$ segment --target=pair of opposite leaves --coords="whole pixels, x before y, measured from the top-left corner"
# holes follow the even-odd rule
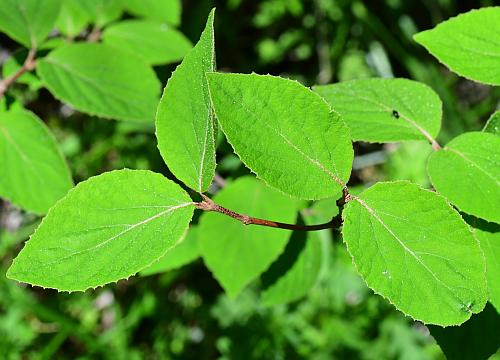
[[[204,191],[212,179],[215,162],[213,144],[215,129],[211,99],[226,136],[245,163],[271,185],[298,197],[314,199],[330,196],[346,182],[350,172],[352,152],[348,130],[340,119],[321,98],[297,83],[267,76],[207,74],[210,84],[206,82],[205,72],[214,70],[213,12],[200,41],[175,72],[166,89],[158,112],[157,129],[160,151],[174,174],[195,190]],[[376,185],[346,206],[344,236],[360,272],[372,288],[386,297],[402,310],[421,320],[445,325],[463,322],[474,312],[480,311],[485,302],[484,260],[472,235],[457,213],[440,197],[409,183],[387,183]],[[180,188],[158,175],[148,172],[123,170],[102,175],[80,184],[52,209],[8,272],[11,277],[34,284],[66,290],[80,290],[128,277],[160,258],[182,236],[191,218],[194,204]],[[169,136],[161,128],[170,111],[179,116],[191,112],[206,120],[195,123],[197,117],[188,119],[192,132],[182,128],[174,136],[179,147],[188,152],[190,167],[176,168],[175,161],[185,155],[181,150],[173,160],[160,142]],[[365,248],[379,254],[379,241],[388,253],[388,258],[378,262],[365,255]],[[436,306],[425,307],[409,299],[420,291]],[[429,227],[437,214],[447,226]],[[184,91],[177,89],[175,78],[185,85]],[[465,266],[463,259],[468,258],[475,266]],[[109,185],[113,190],[111,194],[103,194]],[[403,201],[409,204],[403,209],[400,205]],[[454,248],[454,256],[446,257]],[[249,117],[256,121],[244,121]],[[384,201],[389,195],[391,202]]]

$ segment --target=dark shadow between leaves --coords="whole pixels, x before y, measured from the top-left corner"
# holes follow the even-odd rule
[[[428,326],[432,336],[434,337],[448,359],[459,360],[480,360],[487,359],[498,351],[500,346],[500,316],[491,304],[487,303],[485,308],[481,313],[473,315],[470,319],[459,327],[453,326],[444,328],[432,325]]]
[[[303,231],[294,231],[291,236],[282,254],[278,258],[261,277],[262,283],[262,291],[272,286],[293,267],[306,245],[307,237],[307,233]],[[303,224],[300,218],[298,224]]]

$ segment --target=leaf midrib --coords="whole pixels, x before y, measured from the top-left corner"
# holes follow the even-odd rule
[[[152,216],[134,224],[129,225],[127,228],[105,240],[91,247],[78,251],[57,259],[51,262],[44,263],[43,266],[48,266],[55,263],[59,263],[67,259],[90,252],[91,251],[99,248],[114,240],[119,238],[123,235],[136,228],[146,224],[162,216],[175,211],[175,210],[196,204],[193,202],[187,202],[189,203],[184,203],[174,206],[170,206],[165,210],[158,213]]]
[[[284,140],[286,144],[296,152],[298,153],[309,162],[317,167],[330,178],[343,187],[345,187],[345,183],[340,179],[336,170],[337,174],[333,174],[327,167],[318,160],[310,157],[306,154],[298,147],[294,144],[285,136],[282,133],[265,122],[261,122],[259,118],[249,109],[242,104],[239,106],[249,115],[254,119],[273,131],[277,135]],[[336,169],[335,160],[332,158],[331,160],[334,167]],[[226,91],[223,91],[228,95]]]
[[[465,154],[458,150],[454,148],[450,147],[447,147],[442,150],[447,151],[449,151],[456,154],[457,155],[465,161],[471,164],[495,182],[498,187],[500,183],[496,178],[496,177],[491,174],[480,166],[475,162],[465,155]]]

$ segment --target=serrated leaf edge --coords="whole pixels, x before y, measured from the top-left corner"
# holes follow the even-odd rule
[[[46,289],[51,289],[56,290],[59,292],[66,292],[70,293],[79,292],[84,292],[90,289],[96,290],[98,288],[113,283],[117,283],[122,280],[127,280],[131,277],[137,275],[141,271],[150,266],[157,261],[174,247],[168,249],[162,254],[148,264],[124,278],[119,278],[115,280],[112,280],[104,284],[95,286],[89,286],[82,289],[65,289],[47,286],[31,282],[20,281],[12,276],[11,269],[14,264],[17,260],[17,257],[13,259],[12,263],[9,267],[6,273],[6,277],[9,279],[14,280],[20,283],[24,283]],[[64,200],[67,196],[78,188],[78,185],[68,191],[68,193],[62,198],[57,201],[49,210],[46,216],[42,220],[33,233],[25,243],[23,247],[19,252],[20,253],[31,239],[39,228],[42,226],[47,218],[58,204]],[[126,168],[123,169],[110,171],[105,173],[106,174],[120,172],[140,172],[144,173],[159,174],[148,170],[134,170]],[[195,202],[181,204],[185,207],[189,205],[193,205],[193,212],[194,208]],[[189,221],[183,232],[182,238],[189,228]],[[101,175],[96,175],[86,180],[98,177]]]
[[[424,324],[436,325],[444,328],[452,326],[459,326],[469,320],[474,313],[480,313],[486,305],[488,296],[485,293],[485,301],[482,307],[475,312],[468,310],[467,312],[469,316],[459,323],[441,324],[428,322],[422,319],[409,314],[403,310],[388,297],[371,287],[364,278],[354,260],[354,257],[349,248],[349,244],[345,240],[342,231],[342,239],[351,258],[351,261],[356,271],[367,287],[387,301],[399,311],[409,318],[422,322]],[[455,212],[456,211],[444,196],[434,191],[425,188],[418,184],[405,180],[400,180],[396,181],[392,181],[380,182],[383,183],[405,183],[415,185],[417,185],[420,189],[431,193],[442,199],[449,208]],[[486,265],[484,265],[483,280],[486,289],[487,285],[486,278]],[[457,213],[460,219],[468,228],[471,233],[473,232],[470,227],[461,216]],[[483,264],[486,264],[484,253],[478,244],[481,251],[483,260]],[[344,211],[342,217],[345,222]],[[477,240],[473,234],[472,235],[477,243]],[[348,204],[347,202],[346,207],[347,209]]]
[[[331,196],[317,197],[312,198],[310,197],[303,197],[292,195],[269,183],[264,179],[253,169],[246,163],[226,136],[227,139],[233,151],[251,172],[256,175],[257,178],[262,181],[268,186],[293,199],[310,200],[319,200],[326,199],[332,196],[336,193],[334,191]],[[340,125],[347,134],[348,138],[351,138],[349,126],[348,127],[340,114],[330,106],[326,100],[316,93],[296,80],[280,77],[279,78],[295,84],[299,85],[315,95],[317,97],[326,105],[330,111],[338,116],[337,120],[339,121]],[[231,73],[231,75],[253,75],[261,77],[265,77],[278,78],[275,76],[268,74],[263,75],[252,72],[251,74],[235,73]],[[347,179],[345,183],[336,173],[335,179],[332,178],[337,184],[341,186],[340,191],[346,186]],[[213,102],[210,87],[208,89],[210,96],[211,106],[218,120],[218,117]],[[219,120],[218,124],[224,134],[225,134],[224,128]],[[213,74],[222,74],[218,72],[207,72],[206,75]],[[353,154],[353,149],[350,153]],[[352,164],[351,166],[351,173],[352,171]]]
[[[69,190],[74,187],[74,183],[69,166],[60,148],[54,135],[43,121],[31,111],[24,109],[16,109],[5,113],[16,113],[16,112],[27,115],[40,125],[46,133],[52,144],[53,148],[63,164],[66,171],[66,174],[71,185]],[[46,215],[47,211],[40,211],[33,208],[26,207],[16,201],[14,201],[7,196],[3,195],[1,197],[9,201],[10,203],[19,208],[40,216]],[[59,201],[57,200],[53,205]]]

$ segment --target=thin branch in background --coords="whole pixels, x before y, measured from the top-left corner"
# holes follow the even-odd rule
[[[35,57],[36,51],[33,47],[29,52],[22,66],[18,70],[18,71],[8,77],[0,82],[0,100],[10,86],[20,77],[25,73],[30,71],[34,69],[36,65]]]
[[[91,32],[87,35],[86,40],[89,42],[98,42],[100,39],[102,34],[101,31],[102,30],[98,27],[96,26],[92,28]]]
[[[331,54],[330,43],[327,38],[328,34],[327,26],[328,22],[325,21],[325,17],[320,5],[318,1],[315,1],[316,34],[317,38],[316,48],[318,59],[318,67],[317,84],[325,84],[331,82],[332,76]]]
[[[216,172],[213,180],[216,185],[220,188],[221,188],[225,187],[226,183],[226,181],[222,176],[217,173]]]

